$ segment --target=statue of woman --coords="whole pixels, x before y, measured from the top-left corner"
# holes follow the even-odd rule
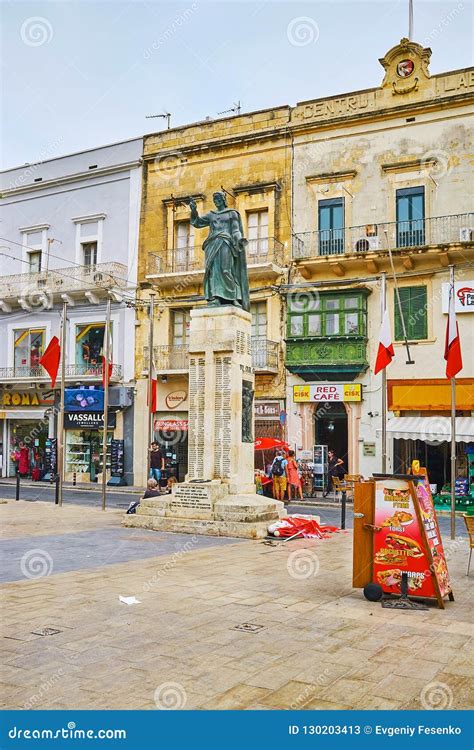
[[[203,216],[199,216],[195,201],[190,198],[189,203],[191,211],[191,224],[197,228],[211,227],[203,246],[205,257],[204,293],[209,305],[232,305],[242,307],[245,311],[250,311],[249,290],[246,257],[246,248],[247,242],[244,237],[241,217],[238,211],[227,207],[225,193],[218,191],[213,194],[213,198],[216,208]]]

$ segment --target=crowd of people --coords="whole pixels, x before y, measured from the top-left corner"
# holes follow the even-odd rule
[[[271,494],[274,499],[285,502],[290,502],[303,499],[303,485],[301,468],[297,461],[293,450],[277,449],[273,461],[267,464],[264,471],[256,471],[256,478],[257,491],[261,494]],[[334,489],[333,478],[343,478],[346,471],[343,460],[337,456],[333,450],[328,450],[328,466],[327,481],[323,493],[324,498]]]

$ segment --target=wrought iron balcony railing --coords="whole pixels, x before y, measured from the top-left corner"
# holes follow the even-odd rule
[[[268,340],[264,337],[257,336],[259,337],[252,337],[252,363],[255,370],[259,371],[266,370],[278,370],[278,357],[279,347],[278,342]]]
[[[203,272],[205,263],[204,254],[200,245],[195,247],[175,248],[169,251],[167,255],[162,255],[156,252],[149,253],[147,275],[157,275],[179,273]],[[281,265],[284,260],[284,245],[273,237],[248,240],[247,251],[247,263],[250,267],[258,264],[271,263]]]
[[[20,366],[14,367],[0,368],[0,382],[23,379],[30,380],[43,380],[47,381],[51,378],[42,366]],[[98,380],[102,379],[102,365],[89,365],[75,364],[73,365],[66,365],[66,370],[65,375],[66,379],[80,379],[85,378]],[[110,379],[117,380],[122,378],[122,365],[113,364]]]
[[[31,307],[39,306],[35,302],[35,295],[55,295],[53,293],[91,291],[102,289],[125,288],[127,284],[127,267],[121,263],[111,262],[92,265],[72,266],[44,271],[23,274],[5,275],[0,279],[0,299],[17,298],[25,298],[26,304],[30,300]]]
[[[183,370],[187,370],[189,365],[189,348],[187,344],[184,345],[160,346],[153,346],[155,367],[158,372],[170,372]],[[252,353],[253,367],[257,370],[278,370],[278,357],[279,347],[278,342],[268,340],[264,337],[252,337]],[[145,372],[148,368],[148,346],[143,347],[143,368]]]
[[[403,221],[376,223],[337,229],[329,229],[297,234],[293,237],[293,259],[348,254],[364,254],[372,252],[421,248],[427,246],[474,242],[474,213],[461,214]]]

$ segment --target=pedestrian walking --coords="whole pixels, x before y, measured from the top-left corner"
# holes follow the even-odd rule
[[[294,491],[294,499],[296,499],[298,493],[300,499],[303,500],[303,497],[301,479],[299,473],[299,468],[296,460],[294,451],[290,449],[288,456],[287,468],[288,486],[288,498],[290,503],[292,499],[292,488]]]
[[[339,478],[343,478],[345,471],[344,463],[342,459],[336,456],[334,450],[328,450],[328,478],[326,490],[323,495],[325,497],[330,493],[333,487],[333,477]]]
[[[285,494],[287,487],[287,465],[288,463],[283,452],[281,451],[277,451],[271,467],[271,476],[273,480],[273,495],[276,500],[284,501]]]
[[[155,479],[158,484],[160,480],[162,472],[165,468],[165,462],[164,457],[160,448],[158,444],[155,441],[151,443],[150,454],[150,472],[149,476],[151,479]]]

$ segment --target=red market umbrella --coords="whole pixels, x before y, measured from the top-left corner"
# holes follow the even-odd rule
[[[263,450],[280,449],[289,450],[289,446],[286,442],[276,438],[266,437],[261,438],[257,438],[254,443],[254,450]]]

